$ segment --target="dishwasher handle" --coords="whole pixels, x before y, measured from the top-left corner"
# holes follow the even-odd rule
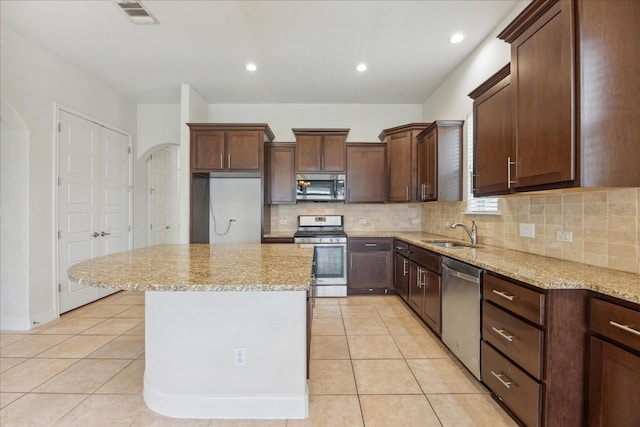
[[[479,277],[474,276],[463,273],[450,268],[450,267],[445,264],[442,264],[442,268],[446,270],[447,274],[457,278],[475,283],[479,283]]]

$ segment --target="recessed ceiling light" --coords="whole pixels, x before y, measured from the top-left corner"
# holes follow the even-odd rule
[[[461,33],[455,33],[449,38],[449,42],[453,44],[456,44],[462,42],[464,39],[464,35]]]
[[[367,65],[363,63],[361,63],[357,65],[356,70],[359,72],[363,72],[367,70]]]
[[[256,65],[252,63],[248,63],[246,66],[246,70],[251,71],[253,71],[252,72],[257,70],[257,66]]]

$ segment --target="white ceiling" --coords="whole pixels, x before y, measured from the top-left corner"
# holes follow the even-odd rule
[[[521,0],[327,1],[215,1],[143,0],[143,4],[159,20],[159,25],[134,25],[113,1],[104,0],[64,1],[0,0],[1,23],[79,68],[95,76],[136,103],[179,103],[180,84],[189,84],[209,103],[422,103],[437,86],[495,27]],[[448,42],[450,34],[463,31],[467,37],[461,44],[453,45]],[[247,62],[255,62],[259,69],[252,74],[244,69]],[[364,74],[354,70],[359,62],[366,62],[369,68]]]

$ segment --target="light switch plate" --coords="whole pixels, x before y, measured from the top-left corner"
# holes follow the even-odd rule
[[[571,243],[572,241],[572,232],[568,231],[557,231],[556,236],[556,240],[562,242],[566,242]]]
[[[358,222],[360,223],[358,224],[366,224],[367,222],[368,221],[364,218],[360,218]]]
[[[519,234],[521,237],[534,238],[535,236],[535,224],[524,223],[520,223],[519,226]]]
[[[410,221],[413,222],[411,223],[415,225],[420,224],[420,219],[416,218],[414,218]]]

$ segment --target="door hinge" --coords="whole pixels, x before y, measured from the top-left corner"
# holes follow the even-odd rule
[[[61,231],[58,231],[57,234],[57,238],[60,239],[61,239]]]
[[[131,225],[128,225],[128,232],[131,232]]]
[[[128,154],[131,154],[132,152],[132,150],[130,146],[128,148]]]
[[[58,182],[58,186],[61,186],[61,177],[58,177],[57,182]]]
[[[58,285],[58,292],[61,293],[62,291],[62,286],[60,282]]]
[[[153,224],[150,224],[150,230],[153,230]]]
[[[58,123],[58,132],[60,133],[62,131],[62,127],[61,123]]]

